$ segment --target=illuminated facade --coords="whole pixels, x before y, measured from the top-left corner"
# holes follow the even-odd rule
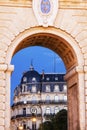
[[[50,73],[49,74],[42,72],[44,73],[40,74],[36,71],[34,70],[33,66],[31,66],[29,71],[25,72],[22,77],[21,80],[20,84],[15,88],[14,93],[14,102],[11,108],[12,108],[12,114],[11,119],[12,129],[15,130],[21,123],[23,126],[24,130],[30,129],[31,130],[37,130],[39,127],[40,123],[50,119],[48,118],[51,116],[53,116],[62,109],[67,109],[67,88],[66,83],[64,80],[64,74]],[[34,118],[35,116],[35,120]]]

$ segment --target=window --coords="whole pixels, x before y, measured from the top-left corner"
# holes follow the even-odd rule
[[[59,107],[55,107],[55,113],[56,115],[59,111]]]
[[[55,102],[58,102],[59,100],[59,96],[57,95],[56,94],[54,98]]]
[[[58,77],[55,77],[56,82],[58,79]]]
[[[36,85],[32,85],[32,92],[36,92]]]
[[[27,87],[24,83],[22,86],[22,92],[26,92],[27,91]]]
[[[26,124],[24,124],[23,127],[24,130],[26,130]]]
[[[49,81],[49,77],[47,77],[46,80]]]
[[[36,121],[32,121],[32,130],[36,130]]]
[[[66,93],[67,89],[67,85],[63,85],[63,89]]]
[[[50,96],[48,94],[46,97],[46,102],[48,102],[49,104],[50,100]]]
[[[54,88],[54,92],[58,92],[59,90],[59,85],[55,85]]]
[[[27,82],[27,77],[24,77],[23,80],[25,82]]]
[[[47,107],[46,109],[46,113],[47,115],[51,113],[50,107]]]
[[[37,80],[36,79],[34,76],[32,79],[33,82]]]
[[[33,95],[32,98],[32,103],[36,103],[37,99],[36,96]]]
[[[26,115],[26,108],[23,108],[23,115]]]
[[[67,101],[67,95],[64,95],[64,101]]]
[[[46,92],[50,92],[50,85],[46,85]]]

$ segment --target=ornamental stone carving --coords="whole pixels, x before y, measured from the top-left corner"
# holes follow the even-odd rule
[[[41,26],[48,27],[49,26],[53,26],[54,21],[56,17],[58,10],[58,0],[33,0],[32,6],[33,4],[33,10],[39,25]]]

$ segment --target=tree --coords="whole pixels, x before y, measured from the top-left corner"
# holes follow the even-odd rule
[[[67,130],[67,112],[64,108],[63,110],[59,111],[52,120],[53,126],[53,130]]]
[[[42,125],[41,123],[39,130],[53,130],[53,125],[51,121],[45,121]]]
[[[64,109],[62,109],[62,110],[58,112],[55,116],[50,116],[49,121],[45,121],[45,122],[41,124],[39,130],[67,130],[67,111]]]

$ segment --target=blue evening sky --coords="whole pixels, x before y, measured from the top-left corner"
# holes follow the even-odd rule
[[[42,73],[42,70],[44,70],[44,73],[55,73],[53,72],[60,73],[65,73],[66,71],[64,64],[62,60],[56,53],[51,50],[47,48],[36,46],[32,47],[29,47],[20,51],[14,55],[12,59],[11,64],[13,64],[15,68],[13,74],[12,72],[11,83],[11,105],[12,103],[13,96],[14,90],[14,89],[20,82],[20,80],[22,76],[23,72],[28,71],[30,66],[31,62],[32,61],[34,69],[40,73]]]

